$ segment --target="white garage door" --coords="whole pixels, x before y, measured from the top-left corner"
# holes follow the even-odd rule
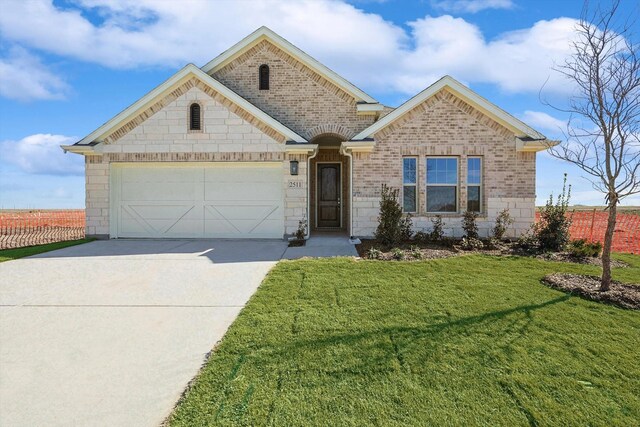
[[[178,164],[174,163],[124,164],[113,163],[111,167],[111,233],[113,237],[174,238],[218,237],[223,238],[283,238],[284,229],[282,164],[278,163],[249,164],[245,163],[200,163]]]

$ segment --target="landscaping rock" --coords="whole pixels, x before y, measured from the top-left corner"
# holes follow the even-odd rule
[[[610,290],[605,292],[600,292],[600,278],[595,276],[561,273],[556,273],[545,276],[542,280],[543,283],[553,288],[581,296],[587,299],[607,303],[628,309],[640,310],[640,284],[634,285],[625,284],[615,281],[611,282]]]

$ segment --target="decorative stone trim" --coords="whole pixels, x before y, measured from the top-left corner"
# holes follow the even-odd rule
[[[339,124],[333,123],[326,123],[314,127],[310,129],[306,132],[310,141],[314,138],[323,135],[335,135],[347,141],[355,134],[344,126]]]
[[[506,128],[460,98],[454,94],[445,89],[441,90],[381,130],[375,134],[375,139],[384,138],[390,135],[396,130],[401,128],[408,122],[415,120],[417,116],[423,116],[429,113],[429,110],[435,107],[438,103],[443,102],[451,104],[461,111],[467,114],[473,118],[479,123],[497,132],[500,136],[509,137],[513,137],[513,132]]]
[[[187,81],[172,91],[166,96],[156,102],[115,131],[106,137],[103,141],[106,144],[110,144],[116,141],[135,128],[147,119],[178,98],[183,95],[190,89],[194,87],[198,88],[229,109],[230,111],[259,129],[268,136],[281,143],[286,142],[286,137],[257,119],[251,114],[238,106],[196,78],[192,78]],[[201,107],[201,114],[203,110]]]
[[[102,161],[107,163],[112,162],[240,162],[281,161],[285,160],[285,155],[281,152],[190,152],[188,153],[109,153],[104,155]]]

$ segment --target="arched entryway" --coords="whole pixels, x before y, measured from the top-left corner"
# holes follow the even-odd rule
[[[347,139],[337,134],[323,134],[314,138],[311,143],[318,144],[318,151],[315,157],[310,160],[310,219],[309,224],[312,232],[348,232],[348,227],[350,203],[349,198],[349,159],[340,153],[340,144]]]

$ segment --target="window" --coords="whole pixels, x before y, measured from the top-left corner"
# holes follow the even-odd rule
[[[467,161],[467,211],[480,212],[481,210],[481,197],[482,163],[480,157],[469,157]]]
[[[426,161],[426,204],[427,212],[433,213],[450,212],[457,212],[458,176],[458,158],[436,157],[428,157]]]
[[[201,130],[201,107],[198,103],[194,103],[190,105],[189,122],[189,130]]]
[[[416,212],[417,204],[417,159],[412,157],[403,158],[403,189],[402,193],[403,207],[403,212],[412,213]]]
[[[269,66],[265,64],[264,64],[259,67],[259,90],[269,90]]]

